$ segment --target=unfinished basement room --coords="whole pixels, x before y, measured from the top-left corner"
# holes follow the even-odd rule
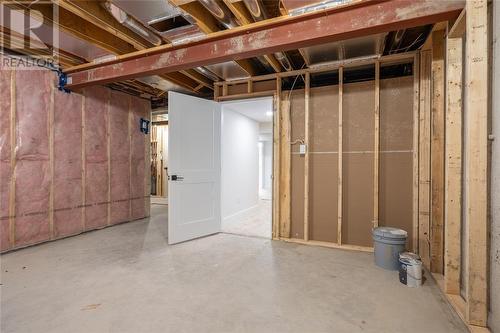
[[[500,13],[500,0],[1,0],[0,13],[0,332],[121,333],[155,332],[412,333],[485,332],[500,333]]]

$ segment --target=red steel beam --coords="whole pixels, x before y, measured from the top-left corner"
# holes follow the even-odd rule
[[[240,29],[236,28],[219,33],[200,41],[183,45],[154,48],[150,51],[133,53],[128,56],[109,62],[76,67],[68,70],[68,89],[76,89],[91,85],[100,84],[177,71],[232,60],[244,59],[266,54],[363,36],[440,22],[456,18],[464,7],[465,0],[366,0],[351,5],[294,17],[288,17],[265,23],[259,22]]]

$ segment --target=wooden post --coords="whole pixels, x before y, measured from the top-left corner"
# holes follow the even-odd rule
[[[132,103],[131,96],[127,96],[128,100],[128,134],[129,154],[128,158],[129,164],[129,196],[128,203],[129,201],[128,210],[128,219],[131,220],[132,218],[132,180],[131,182],[132,176],[132,118],[132,112],[133,114],[132,107]]]
[[[413,252],[418,254],[418,243],[419,225],[418,221],[419,217],[419,97],[419,56],[415,55],[413,62],[413,72],[414,88],[413,97],[414,101],[413,110],[413,204],[412,202],[413,210],[413,231],[412,244]]]
[[[430,142],[431,129],[430,127],[431,85],[431,57],[432,55],[430,50],[422,50],[420,60],[420,87],[419,91],[420,101],[419,130],[419,242],[418,247],[420,256],[424,265],[428,268],[430,267],[430,244],[429,239],[430,217]]]
[[[81,127],[82,129],[81,152],[82,164],[81,175],[82,179],[81,186],[81,193],[82,197],[81,206],[82,207],[81,211],[81,215],[82,231],[86,230],[85,212],[86,196],[86,156],[85,152],[86,150],[85,117],[85,101],[86,103],[85,89],[82,93],[81,119],[82,121]]]
[[[16,148],[17,144],[16,117],[16,73],[15,69],[10,71],[11,76],[10,95],[11,99],[10,122],[10,160],[11,164],[10,172],[11,178],[9,196],[9,234],[10,238],[11,248],[15,248],[15,218],[16,214],[15,209],[15,189],[16,177],[15,173],[16,163]]]
[[[281,126],[280,122],[281,114],[281,80],[279,77],[276,81],[276,93],[274,94],[273,103],[274,110],[273,117],[273,195],[272,199],[273,211],[272,215],[273,217],[273,224],[272,229],[273,235],[273,239],[278,239],[280,236],[280,213],[281,209],[280,204],[280,195],[281,191],[280,186],[280,178],[281,180],[280,167],[281,163],[280,156],[280,138]]]
[[[305,75],[305,126],[304,143],[306,147],[305,155],[304,160],[304,240],[307,241],[309,240],[309,163],[310,127],[310,114],[309,110],[310,86],[310,74],[308,71]]]
[[[48,112],[48,121],[49,147],[49,165],[50,179],[49,202],[49,208],[48,212],[49,224],[49,235],[50,239],[54,239],[54,169],[55,165],[54,156],[54,91],[55,89],[53,85],[51,85],[50,100],[50,104]]]
[[[111,225],[111,176],[112,172],[111,167],[111,137],[110,133],[111,121],[111,110],[110,112],[111,106],[110,107],[112,95],[110,90],[107,95],[108,99],[106,103],[107,121],[106,135],[107,139],[107,158],[108,162],[107,167],[108,182],[107,195],[107,225]],[[148,166],[147,161],[145,161],[145,166]]]
[[[430,234],[431,238],[431,246],[430,250],[431,258],[431,271],[442,274],[443,270],[444,236],[444,161],[445,155],[444,151],[445,127],[445,113],[444,109],[445,105],[444,93],[445,83],[445,66],[444,57],[445,49],[444,45],[445,39],[445,30],[433,31],[432,38],[432,93],[431,158],[431,226]]]
[[[466,190],[466,212],[468,240],[468,266],[466,270],[467,277],[466,300],[466,319],[470,325],[487,326],[487,268],[489,256],[487,243],[488,227],[487,209],[488,191],[487,177],[488,159],[488,49],[488,23],[487,0],[466,1],[466,75],[467,81],[465,86],[466,116],[466,124],[465,159],[466,171],[465,176]]]
[[[281,115],[280,150],[281,154],[280,159],[281,164],[280,179],[280,237],[290,238],[291,202],[291,129],[290,106],[290,101],[285,95],[281,101],[280,114]]]
[[[342,145],[343,135],[342,131],[343,119],[343,67],[340,67],[338,73],[339,77],[338,108],[338,168],[338,218],[337,241],[338,245],[342,245],[342,209],[343,205],[342,194],[343,193],[342,186],[343,173],[342,171],[343,143]]]
[[[462,50],[462,38],[447,38],[447,86],[446,97],[447,95],[446,132],[445,185],[445,229],[444,288],[446,293],[460,295],[461,235],[461,221],[462,207],[461,203],[462,169]]]
[[[376,60],[375,65],[375,90],[374,113],[374,167],[373,194],[374,198],[373,205],[373,228],[377,228],[379,225],[379,161],[380,139],[380,62]]]

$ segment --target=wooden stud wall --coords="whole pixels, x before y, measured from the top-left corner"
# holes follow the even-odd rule
[[[465,209],[467,222],[468,256],[466,299],[466,319],[470,325],[487,326],[487,278],[488,246],[487,242],[488,230],[487,204],[488,154],[488,46],[488,23],[487,0],[466,1],[466,57],[465,68],[466,74],[465,107],[467,111],[465,141],[466,158],[465,162],[467,171],[464,176],[466,181],[466,194]]]
[[[378,60],[363,60],[315,69],[309,69],[277,74],[253,77],[248,79],[216,83],[214,89],[216,93],[222,89],[222,96],[216,95],[215,99],[219,101],[249,98],[277,93],[275,100],[276,113],[274,130],[275,134],[275,176],[274,183],[276,203],[273,214],[273,237],[288,241],[314,245],[368,251],[372,251],[371,247],[347,244],[342,234],[343,210],[343,163],[343,121],[342,116],[344,88],[343,79],[344,67],[354,67],[369,64],[374,64],[376,72],[375,89],[373,105],[374,151],[379,153],[373,155],[374,164],[379,165],[380,125],[380,68],[382,63],[389,63],[393,61],[408,60],[413,61],[417,59],[415,52],[401,55],[384,57]],[[338,143],[336,148],[338,156],[337,165],[337,212],[336,243],[311,239],[311,197],[310,193],[311,177],[311,152],[310,129],[312,129],[310,110],[311,99],[310,74],[337,69],[339,73],[338,98]],[[304,176],[303,180],[304,192],[303,200],[304,209],[301,213],[303,217],[302,238],[298,239],[291,235],[291,165],[292,155],[291,148],[292,142],[290,105],[289,94],[281,94],[281,77],[295,76],[302,75],[305,83],[303,108],[304,112],[304,137],[303,141],[306,146],[306,152],[304,156]],[[375,199],[373,205],[373,226],[378,225],[378,199]],[[276,82],[276,91],[270,91],[267,85],[256,86],[257,83],[272,80]],[[373,168],[373,177],[375,184],[379,184],[379,168]],[[418,116],[418,103],[413,103],[413,119]],[[413,146],[418,148],[418,133],[414,133]],[[373,187],[373,196],[377,198],[378,186]],[[414,168],[418,165],[418,160],[413,160]],[[414,90],[418,92],[418,80]],[[418,228],[414,225],[413,230]],[[414,128],[418,129],[418,124]]]
[[[342,214],[343,208],[343,191],[342,187],[343,177],[343,168],[342,170],[343,162],[343,108],[343,86],[344,68],[340,66],[339,71],[339,82],[338,89],[339,87],[338,98],[339,103],[338,110],[338,191],[338,195],[337,199],[338,205],[337,212],[338,210],[337,235],[337,241],[338,245],[342,245],[342,222],[343,218]]]
[[[373,198],[374,196],[373,205],[373,228],[377,228],[379,225],[379,177],[380,139],[380,62],[377,61],[375,64],[375,90],[374,113],[374,117],[375,121],[374,128],[374,168],[373,191]]]
[[[447,38],[447,68],[446,73],[447,79],[446,132],[445,183],[445,227],[444,246],[445,250],[444,257],[444,288],[446,293],[460,295],[461,248],[462,196],[461,197],[462,185],[462,76],[462,38]]]
[[[445,30],[437,30],[432,33],[432,74],[431,123],[431,207],[430,230],[430,250],[431,260],[430,267],[432,272],[443,274],[444,220],[444,157],[445,113],[444,109],[445,69]]]
[[[430,50],[423,50],[420,55],[420,86],[419,90],[420,102],[419,133],[419,207],[418,247],[419,253],[424,265],[428,268],[430,267],[430,240],[429,236],[430,228],[430,162],[431,155],[430,138],[431,132],[430,123],[431,112],[430,108],[431,102],[431,59],[432,55]]]

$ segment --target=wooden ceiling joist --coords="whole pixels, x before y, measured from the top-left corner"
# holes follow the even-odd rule
[[[209,34],[220,31],[219,23],[215,17],[197,1],[183,1],[185,0],[178,1],[171,1],[178,6],[187,13],[191,15],[195,20],[200,30],[206,34]],[[256,69],[254,65],[247,59],[239,59],[241,60],[236,60],[236,62],[248,75],[253,76],[258,74]]]
[[[151,43],[145,40],[135,33],[117,22],[112,15],[107,12],[97,1],[79,1],[61,0],[57,1],[53,0],[60,5],[60,14],[59,23],[68,21],[72,21],[77,18],[84,21],[86,26],[94,27],[98,27],[100,30],[88,35],[79,37],[84,39],[90,43],[93,43],[102,47],[108,51],[118,55],[124,54],[130,52],[130,47],[134,50],[143,50],[154,46]],[[194,78],[183,73],[177,73],[170,75],[160,75],[161,77],[193,92],[197,92],[196,87],[201,84],[208,88],[212,88],[212,84],[208,84],[206,80],[201,81],[200,77]],[[116,40],[122,44],[119,48],[114,47],[108,43],[101,42],[109,40]],[[96,40],[101,41],[100,45],[95,43]],[[62,28],[67,29],[67,25],[63,25]]]
[[[138,52],[106,63],[79,66],[68,70],[69,78],[68,88],[72,89],[85,86],[122,80],[147,75],[166,73],[237,59],[245,59],[274,52],[290,50],[330,42],[435,23],[457,18],[466,2],[457,0],[444,1],[422,0],[417,1],[395,0],[386,1],[364,1],[351,5],[294,17],[282,17],[224,31],[212,34],[203,40],[178,46],[157,47],[150,52]]]
[[[100,1],[83,1],[61,0],[52,0],[58,4],[60,8],[63,8],[68,11],[95,25],[97,25],[125,42],[131,44],[134,48],[138,50],[151,47],[151,44],[140,36],[124,26],[114,19],[114,18],[106,9],[102,7]]]

